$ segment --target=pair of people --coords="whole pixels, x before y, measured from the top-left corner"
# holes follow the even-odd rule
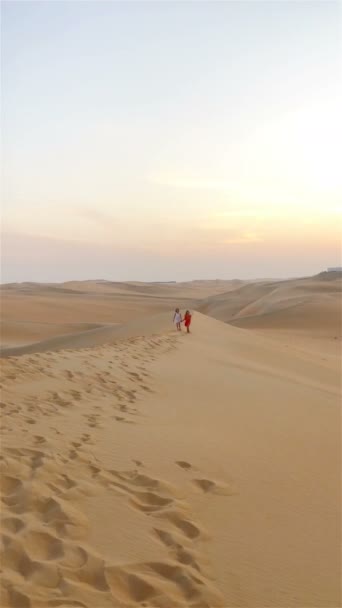
[[[181,332],[181,324],[183,321],[187,331],[187,333],[190,333],[190,328],[192,316],[189,310],[187,310],[183,319],[179,308],[176,308],[173,321],[176,325],[177,330]]]

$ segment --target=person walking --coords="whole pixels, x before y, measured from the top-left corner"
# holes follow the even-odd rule
[[[177,330],[180,331],[181,331],[181,325],[182,319],[181,314],[179,308],[176,308],[175,311],[173,321],[176,325]]]
[[[192,317],[192,316],[189,310],[187,310],[184,316],[184,319],[183,319],[185,327],[186,327],[187,333],[190,333],[190,328]]]

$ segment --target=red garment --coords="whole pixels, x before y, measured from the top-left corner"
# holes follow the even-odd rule
[[[189,327],[191,323],[191,314],[186,314],[184,317],[184,321],[185,327]]]

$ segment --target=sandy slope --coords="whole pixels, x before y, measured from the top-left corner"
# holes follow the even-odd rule
[[[341,273],[323,273],[315,277],[282,281],[265,281],[243,284],[228,293],[215,294],[200,302],[197,309],[205,314],[226,322],[242,321],[254,318],[254,327],[259,324],[256,318],[260,319],[260,326],[266,326],[268,315],[272,315],[276,318],[277,326],[287,325],[285,312],[293,313],[290,325],[294,322],[301,325],[305,316],[311,317],[310,329],[317,329],[323,322],[335,327],[341,322],[341,303],[342,281]],[[309,307],[313,307],[316,311],[313,316]],[[318,323],[318,315],[320,315],[320,323]],[[271,318],[269,323],[274,324]],[[248,325],[252,327],[252,322]]]
[[[88,348],[43,352],[2,360],[2,467],[3,607],[49,607],[189,607],[339,607],[340,387],[338,371],[331,356],[278,343],[252,331],[233,327],[195,313],[192,336],[169,331],[169,313],[130,324],[113,338],[116,328],[101,328],[106,335]]]
[[[177,306],[184,308],[194,308],[203,298],[228,291],[241,282],[233,281],[196,281],[181,284],[135,283],[118,283],[107,281],[75,281],[59,284],[21,283],[0,286],[1,310],[1,342],[3,348],[25,346],[57,336],[79,333],[95,327],[117,324],[123,324],[141,318],[172,310]]]

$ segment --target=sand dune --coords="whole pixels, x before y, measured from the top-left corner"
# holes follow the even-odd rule
[[[308,353],[322,353],[321,358],[330,357],[330,362],[338,368],[341,350],[342,308],[341,302],[342,284],[340,272],[322,273],[316,277],[283,281],[262,281],[243,285],[230,293],[215,295],[201,302],[197,310],[238,327],[249,329],[262,334],[296,350],[300,349]]]
[[[299,296],[297,297],[285,297],[275,302],[267,299],[257,302],[252,305],[245,308],[232,319],[231,318],[230,323],[237,326],[253,328],[302,329],[311,331],[322,330],[330,331],[335,335],[341,335],[339,330],[341,319],[340,298],[330,297],[317,297],[313,299],[309,296]]]
[[[1,338],[2,348],[25,346],[61,335],[78,334],[88,330],[107,325],[122,324],[170,310],[178,306],[194,308],[203,297],[224,292],[235,286],[235,282],[227,281],[197,281],[180,284],[165,284],[119,283],[107,281],[75,281],[59,284],[28,283],[1,285],[0,292],[2,312]]]
[[[18,353],[35,352],[31,345],[36,343],[39,350],[49,350],[49,340],[53,338],[50,349],[67,348],[74,343],[78,347],[103,343],[103,338],[106,334],[115,337],[119,326],[137,322],[160,313],[167,315],[177,306],[194,309],[219,320],[250,329],[268,330],[305,329],[315,332],[319,329],[331,333],[331,338],[340,337],[342,280],[338,273],[323,273],[317,277],[282,281],[259,281],[255,282],[229,281],[197,281],[181,284],[161,284],[117,283],[106,281],[86,281],[47,285],[30,283],[6,285],[1,288],[2,314],[1,338],[2,349],[8,353],[16,353],[11,349],[20,347]]]
[[[43,323],[27,321],[2,321],[0,327],[2,342],[1,347],[4,349],[12,347],[25,346],[47,339],[51,336],[55,336],[69,334],[77,334],[101,327],[97,324],[75,323],[65,324],[47,323]]]
[[[259,315],[237,316],[234,323],[252,322],[252,329],[240,328],[195,312],[191,336],[176,333],[170,322],[173,308],[148,315],[149,303],[140,318],[116,325],[104,321],[97,327],[80,327],[65,336],[44,336],[46,340],[22,347],[14,356],[1,358],[2,378],[1,514],[2,520],[2,607],[9,608],[83,607],[208,608],[224,607],[335,608],[340,605],[340,375],[338,354],[330,350],[330,333],[339,334],[339,321],[331,288],[316,286],[334,282],[316,279],[292,285],[280,283],[269,292],[265,282],[251,287],[259,299],[271,294],[269,304],[263,300]],[[300,289],[309,293],[311,301],[284,307],[284,299]],[[320,343],[320,350],[298,342],[299,330]],[[330,306],[329,322],[317,323],[327,298]],[[96,325],[103,312],[101,299],[98,313],[89,297]],[[234,291],[215,295],[221,307],[224,298],[234,298]],[[193,287],[204,291],[193,301],[208,297],[208,284]],[[42,294],[29,297],[32,310]],[[65,294],[54,306],[67,302]],[[236,283],[231,290],[245,290]],[[275,338],[287,333],[287,341]],[[186,299],[191,288],[185,286]]]
[[[198,307],[199,311],[225,322],[231,322],[238,318],[257,317],[307,304],[317,305],[322,308],[322,320],[324,323],[324,308],[330,306],[330,314],[335,307],[333,324],[336,324],[336,320],[340,312],[340,307],[342,287],[342,280],[339,273],[324,273],[316,277],[283,281],[262,281],[255,283],[247,283],[227,293],[212,296],[201,302]],[[313,323],[312,327],[316,328],[318,323]],[[317,314],[314,321],[318,321]],[[278,315],[280,320],[282,315]]]
[[[172,310],[166,313],[162,313],[151,318],[138,319],[125,324],[115,324],[99,326],[94,328],[54,337],[27,345],[18,347],[4,348],[1,351],[2,356],[15,356],[40,352],[55,351],[59,350],[87,348],[111,343],[133,337],[152,335],[158,333],[169,330],[172,325]]]

